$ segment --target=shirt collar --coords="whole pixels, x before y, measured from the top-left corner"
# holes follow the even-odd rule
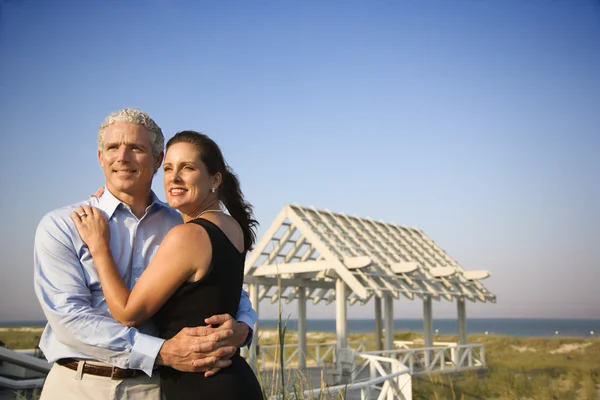
[[[109,220],[110,219],[120,204],[126,205],[118,199],[110,192],[105,185],[103,195],[98,199],[97,208],[105,212]],[[160,207],[168,207],[168,204],[165,203],[158,199],[155,193],[151,190],[151,202],[146,210],[149,211],[155,208]]]

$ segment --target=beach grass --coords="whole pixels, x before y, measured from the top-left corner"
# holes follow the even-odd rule
[[[18,349],[33,349],[37,347],[39,343],[43,329],[39,327],[16,327],[12,328],[0,328],[0,341],[3,342],[6,348],[15,350]]]
[[[454,374],[438,374],[424,375],[413,379],[413,399],[454,399],[458,400],[481,399],[549,399],[600,400],[600,338],[580,338],[558,337],[543,338],[531,337],[514,337],[490,335],[469,335],[468,342],[484,344],[488,371]],[[41,333],[40,328],[1,328],[0,339],[10,349],[33,348],[37,346]],[[261,346],[297,343],[297,332],[284,329],[279,330],[262,330],[259,337]],[[325,343],[335,341],[335,333],[309,332],[308,343]],[[371,342],[369,350],[374,350],[375,334],[348,334],[348,342],[359,341]],[[306,387],[306,379],[290,374],[285,380],[293,379],[292,390],[300,392],[312,388]],[[395,335],[395,340],[407,340],[424,339],[422,334],[411,332],[400,332]],[[450,335],[436,335],[435,340],[440,341],[456,342],[458,337]],[[280,395],[282,386],[291,387],[280,380],[277,391]],[[289,352],[284,350],[285,356]]]

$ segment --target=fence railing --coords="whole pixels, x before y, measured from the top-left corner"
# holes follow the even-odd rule
[[[411,374],[426,372],[454,371],[485,367],[485,353],[483,345],[479,344],[469,344],[467,345],[456,345],[444,347],[406,348],[391,350],[368,352],[366,354],[380,355],[386,357],[391,357],[398,360],[409,368]]]
[[[320,398],[325,394],[329,395],[342,394],[345,399],[350,392],[360,391],[360,398],[363,400],[370,400],[374,399],[381,400],[412,400],[412,383],[409,369],[398,360],[394,358],[388,358],[375,355],[359,353],[354,352],[353,382],[348,384],[338,385],[312,390],[307,390],[302,393],[302,398]],[[358,376],[362,375],[365,369],[369,371],[368,378],[359,380]],[[278,400],[281,396],[275,395],[268,398],[271,400]],[[295,394],[287,394],[287,398],[294,398]],[[360,364],[360,370],[357,369],[357,364]]]
[[[50,370],[52,365],[44,360],[34,356],[31,351],[16,351],[0,347],[0,361],[2,361],[1,369],[6,375],[13,376],[20,376],[20,379],[15,379],[5,376],[0,376],[0,387],[6,387],[11,389],[20,390],[36,388],[42,386],[46,375]]]
[[[336,361],[336,353],[337,343],[334,341],[331,342],[317,343],[307,343],[305,357],[307,365],[318,366]],[[282,347],[278,345],[259,345],[259,368],[268,368],[274,366],[279,365],[279,353]],[[298,364],[300,351],[298,344],[286,344],[283,346],[284,356],[284,364],[287,366],[295,366]],[[358,352],[363,352],[367,350],[367,346],[372,342],[369,341],[351,341],[347,343],[349,347]]]
[[[414,348],[415,342],[411,341],[395,341],[396,350],[367,351],[373,341],[351,341],[347,345],[358,353],[386,356],[395,358],[408,367],[412,374],[423,372],[450,371],[485,367],[485,353],[483,345],[477,344],[459,345],[453,342],[435,342],[433,347]],[[326,342],[307,344],[305,357],[307,366],[320,366],[336,362],[336,342]],[[265,345],[259,347],[259,369],[266,369],[278,366],[280,362],[279,357],[280,345]],[[297,344],[287,344],[283,346],[285,365],[291,367],[297,366],[299,359],[300,350]]]

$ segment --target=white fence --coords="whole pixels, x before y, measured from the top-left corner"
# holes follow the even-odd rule
[[[351,353],[350,369],[352,378],[351,383],[304,391],[304,398],[319,398],[324,394],[340,394],[345,398],[348,393],[360,391],[360,400],[370,399],[385,400],[397,399],[412,400],[412,376],[423,373],[442,372],[456,372],[485,367],[485,354],[483,344],[460,345],[452,342],[436,342],[433,347],[412,348],[415,342],[404,342],[395,342],[397,350],[365,351],[369,342],[349,342],[354,349],[348,349]],[[338,370],[349,369],[340,364],[349,363],[336,352],[336,342],[307,345],[306,360],[312,360],[318,367],[332,362]],[[261,346],[259,361],[263,369],[277,366],[280,346]],[[284,365],[288,367],[297,364],[299,351],[297,344],[284,345]],[[279,396],[272,396],[271,399],[275,400]]]
[[[412,375],[423,372],[447,372],[481,368],[485,367],[485,353],[483,345],[477,344],[459,345],[453,342],[435,342],[433,347],[414,348],[415,342],[409,341],[395,341],[396,350],[372,351],[366,351],[368,346],[375,342],[363,341],[348,342],[349,347],[358,353],[376,355],[395,358],[408,367]],[[307,366],[322,366],[329,363],[336,363],[336,342],[317,343],[307,344],[306,359]],[[274,345],[259,346],[259,369],[267,369],[279,366],[280,362],[279,358],[280,346]],[[300,349],[297,344],[285,344],[284,349],[284,365],[289,368],[298,366]]]
[[[336,361],[336,353],[337,343],[334,341],[331,342],[317,343],[308,343],[306,346],[306,358],[307,366],[319,366]],[[264,369],[280,365],[279,357],[281,346],[277,345],[259,345],[259,368]],[[297,344],[286,344],[283,346],[284,356],[284,365],[289,367],[298,365],[300,350]],[[349,347],[358,352],[365,352],[370,341],[352,341],[347,343]]]
[[[479,344],[472,344],[464,345],[450,344],[452,345],[442,347],[438,346],[423,348],[408,348],[404,347],[396,350],[391,350],[368,352],[366,354],[378,355],[395,358],[408,367],[412,376],[419,373],[434,372],[453,372],[462,371],[470,369],[477,369],[485,367],[485,353],[483,345]]]
[[[360,392],[360,400],[369,400],[373,399],[382,400],[412,400],[412,385],[411,376],[408,368],[395,359],[373,355],[357,353],[353,352],[357,359],[361,359],[361,371],[357,374],[362,374],[363,369],[368,369],[369,374],[367,379],[355,380],[351,383],[304,391],[301,397],[311,399],[320,398],[324,395],[329,395],[340,394],[346,399],[352,392]],[[276,400],[283,396],[275,395],[270,397],[270,400]],[[287,398],[294,398],[295,394],[291,393],[286,395]],[[356,366],[354,365],[353,375],[353,377],[356,373]]]
[[[32,351],[26,350],[16,351],[0,347],[0,362],[1,360],[0,371],[4,376],[0,376],[0,387],[5,387],[10,389],[21,390],[36,388],[42,386],[46,375],[50,370],[51,364],[42,359],[35,357]]]

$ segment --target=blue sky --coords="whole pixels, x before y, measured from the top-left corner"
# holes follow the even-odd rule
[[[488,269],[493,276],[484,283],[498,296],[498,304],[467,304],[470,317],[561,317],[600,318],[598,231],[600,224],[600,4],[597,0],[341,1],[85,1],[0,0],[0,126],[3,149],[0,262],[0,320],[42,319],[32,284],[32,251],[35,226],[47,211],[85,198],[104,182],[96,157],[96,131],[106,114],[128,106],[148,110],[168,138],[181,129],[201,130],[215,139],[236,172],[261,224],[260,236],[285,204],[295,203],[419,227],[467,269]],[[396,303],[395,318],[421,316],[422,304],[403,299]],[[456,317],[454,303],[434,303],[436,317]],[[308,317],[334,317],[334,305],[309,307]],[[349,308],[349,317],[370,317],[371,304]],[[261,315],[275,317],[275,307],[261,302]],[[162,177],[159,173],[153,189],[163,198]],[[294,315],[293,302],[285,310]]]

